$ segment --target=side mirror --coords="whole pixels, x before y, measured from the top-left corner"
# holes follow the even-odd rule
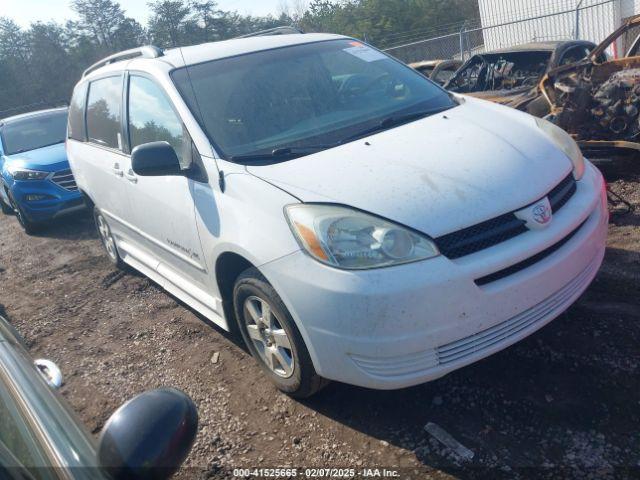
[[[140,145],[134,148],[131,154],[131,162],[134,173],[140,176],[178,176],[186,174],[182,169],[176,153],[173,147],[167,141],[158,141]]]
[[[184,393],[174,388],[162,388],[140,394],[121,406],[108,420],[100,435],[98,450],[98,463],[113,479],[163,479],[171,477],[185,460],[194,442],[197,433],[198,417],[195,403]]]

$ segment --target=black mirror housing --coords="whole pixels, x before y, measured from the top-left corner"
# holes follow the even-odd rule
[[[186,394],[179,390],[171,388],[162,388],[140,394],[121,406],[110,418],[105,425],[100,435],[98,450],[98,463],[113,479],[163,479],[170,478],[185,460],[195,440],[198,424],[198,418],[196,406]]]
[[[181,176],[186,174],[181,167],[178,157],[173,147],[167,141],[157,141],[140,145],[134,148],[131,154],[131,163],[133,172],[140,176]]]

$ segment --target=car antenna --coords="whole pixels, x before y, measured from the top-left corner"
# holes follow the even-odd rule
[[[193,83],[190,74],[189,68],[186,62],[182,49],[182,47],[178,47],[186,72],[188,81],[195,104],[199,118],[199,122],[202,126],[204,117],[200,108],[199,103]],[[218,171],[218,181],[220,189],[224,194],[226,187],[224,172],[220,168],[218,164],[217,160],[214,155],[214,160],[216,167]]]

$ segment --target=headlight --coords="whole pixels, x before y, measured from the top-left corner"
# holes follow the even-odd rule
[[[50,172],[45,172],[15,167],[8,166],[7,169],[13,178],[20,181],[25,180],[41,180],[47,177]]]
[[[304,250],[319,261],[339,268],[350,269],[367,269],[408,263],[430,258],[439,255],[439,251],[433,242],[425,236],[375,216],[345,207],[319,204],[298,204],[286,207],[285,211],[293,233]]]
[[[584,173],[584,158],[580,149],[573,138],[561,128],[546,120],[539,118],[535,118],[537,125],[542,131],[546,133],[551,140],[571,161],[574,167],[573,172],[574,177],[576,180],[580,180]]]

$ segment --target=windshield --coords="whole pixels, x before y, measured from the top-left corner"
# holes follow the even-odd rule
[[[357,138],[358,132],[368,132],[377,123],[389,128],[402,122],[382,122],[392,116],[397,118],[417,112],[437,112],[456,105],[447,93],[415,71],[382,53],[359,42],[345,39],[293,46],[222,59],[178,69],[172,73],[173,80],[212,143],[225,158],[272,152],[282,149],[319,149]]]
[[[39,115],[35,117],[12,121],[4,126],[1,131],[5,155],[10,155],[40,148],[47,146],[64,142],[66,137],[67,117],[67,111],[61,111]]]

